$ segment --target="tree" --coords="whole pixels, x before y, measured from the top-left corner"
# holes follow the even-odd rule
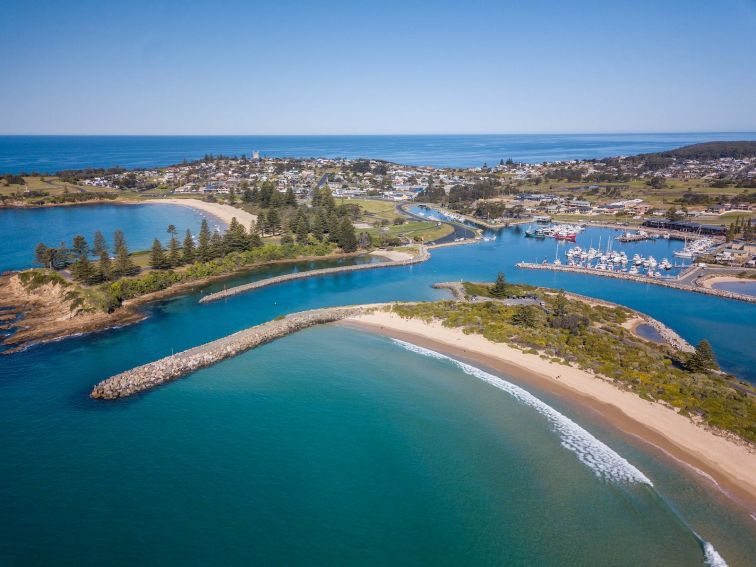
[[[280,230],[281,226],[280,218],[278,212],[275,208],[271,208],[267,213],[266,224],[268,231],[273,235],[277,234]]]
[[[135,274],[139,271],[138,267],[134,265],[130,257],[126,242],[121,231],[116,231],[114,241],[120,244],[115,249],[115,267],[112,274],[121,277]]]
[[[501,299],[507,297],[508,293],[508,287],[506,283],[505,277],[503,272],[499,272],[497,276],[496,280],[493,286],[489,287],[489,292],[492,297]]]
[[[338,242],[339,247],[346,253],[354,252],[357,248],[357,240],[354,227],[351,221],[348,217],[344,217],[341,222],[339,229]]]
[[[685,363],[685,368],[691,372],[705,372],[705,371],[719,368],[715,358],[713,350],[709,342],[705,339],[702,339],[697,345],[694,352],[690,355]]]
[[[126,246],[125,238],[123,232],[120,230],[116,230],[114,233],[113,249],[117,251],[120,248]]]
[[[306,214],[300,208],[294,220],[294,230],[297,243],[303,244],[307,244],[309,239],[309,233],[310,229],[308,220]]]
[[[71,253],[64,241],[61,241],[59,247],[54,250],[51,262],[51,267],[55,269],[63,269],[71,264]]]
[[[210,243],[210,233],[208,224],[206,219],[203,219],[201,225],[198,241],[197,256],[201,262],[208,262],[211,258],[209,245]]]
[[[314,237],[319,240],[322,240],[324,235],[325,229],[325,224],[323,220],[323,216],[321,214],[317,214],[314,218],[311,231]]]
[[[89,247],[87,242],[84,236],[80,235],[76,235],[73,240],[72,245],[72,249],[76,256],[80,257],[83,256],[87,256],[89,253]]]
[[[169,267],[168,262],[165,255],[165,251],[159,239],[155,238],[152,245],[150,256],[150,266],[154,269],[165,269]]]
[[[531,327],[535,327],[537,323],[536,315],[533,306],[522,306],[517,309],[511,319],[512,324],[520,326]]]
[[[176,228],[173,224],[169,224],[167,228],[167,233],[171,235],[172,236],[176,236],[177,232],[177,230]]]
[[[193,238],[190,230],[187,228],[183,242],[182,253],[182,260],[184,264],[189,264],[195,262],[195,248]]]
[[[71,272],[75,280],[81,283],[88,284],[93,283],[96,273],[86,254],[78,256],[80,257],[74,263],[71,268]]]
[[[218,258],[224,256],[226,252],[223,238],[220,233],[216,231],[211,235],[209,243],[209,253],[211,259]]]
[[[170,267],[176,267],[181,265],[181,250],[176,236],[172,236],[169,242],[168,255],[167,261]]]
[[[246,249],[248,243],[247,234],[244,227],[234,216],[230,223],[229,227],[224,236],[224,244],[226,252],[242,251]]]
[[[567,299],[564,290],[560,289],[556,297],[555,302],[555,309],[554,311],[555,315],[560,317],[566,315],[567,311]]]
[[[39,243],[35,249],[35,262],[49,268],[52,268],[52,264],[55,252],[55,249],[47,247],[44,243]]]
[[[247,245],[248,249],[257,248],[263,245],[262,238],[260,232],[259,222],[251,221],[248,233]]]
[[[296,206],[297,202],[296,197],[291,187],[288,187],[285,194],[285,199],[284,201],[286,205],[291,206]]]
[[[98,268],[99,274],[99,279],[102,281],[109,281],[112,276],[112,270],[110,258],[107,250],[101,250],[99,257],[99,264]]]
[[[103,235],[101,231],[97,230],[94,235],[92,252],[97,256],[101,256],[103,251],[108,252],[107,244]]]

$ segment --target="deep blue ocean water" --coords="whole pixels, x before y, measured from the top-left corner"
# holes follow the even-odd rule
[[[445,167],[477,167],[486,162],[491,166],[509,158],[524,162],[538,162],[565,159],[584,159],[662,151],[693,143],[721,140],[755,140],[756,132],[722,133],[580,134],[462,135],[372,136],[0,136],[0,173],[38,172],[51,173],[66,169],[119,166],[129,168],[144,168],[169,165],[200,158],[206,154],[249,155],[255,150],[268,157],[314,157],[377,158],[399,163]]]

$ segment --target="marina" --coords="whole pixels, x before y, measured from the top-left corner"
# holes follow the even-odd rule
[[[709,295],[752,303],[756,303],[756,296],[739,293],[721,289],[713,289],[682,283],[674,278],[663,278],[656,276],[649,277],[635,273],[598,269],[586,266],[557,264],[520,262],[516,264],[517,268],[531,270],[541,270],[582,274],[595,275],[644,283],[648,283],[685,291]]]

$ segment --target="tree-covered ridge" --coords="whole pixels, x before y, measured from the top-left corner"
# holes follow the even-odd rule
[[[440,320],[444,326],[461,329],[466,333],[480,334],[491,341],[504,343],[561,364],[573,365],[611,379],[619,386],[631,390],[644,398],[668,404],[680,412],[713,427],[733,433],[752,443],[756,440],[756,390],[751,385],[740,383],[718,371],[709,345],[704,341],[692,356],[682,353],[665,344],[652,343],[641,339],[621,325],[630,315],[629,310],[599,305],[592,306],[582,301],[568,299],[562,294],[549,293],[539,290],[537,294],[545,305],[508,306],[499,301],[462,302],[448,301],[393,306],[392,310],[404,318],[419,318],[427,321]]]
[[[666,151],[647,154],[641,154],[637,157],[650,157],[654,156],[666,158],[674,158],[700,160],[710,160],[726,158],[741,159],[752,157],[756,157],[756,141],[720,141],[716,142],[708,142],[689,145]]]

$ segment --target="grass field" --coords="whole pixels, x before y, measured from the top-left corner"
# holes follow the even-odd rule
[[[452,233],[454,229],[447,224],[442,223],[439,227],[437,222],[411,220],[400,225],[392,224],[396,218],[408,218],[399,211],[396,202],[365,199],[338,199],[337,204],[352,204],[360,206],[363,213],[358,222],[373,224],[373,228],[364,231],[373,236],[384,235],[395,237],[421,238],[426,242],[438,239]],[[381,226],[383,221],[388,222],[387,226]]]
[[[89,192],[108,193],[121,193],[120,191],[112,188],[94,187],[86,186],[63,182],[58,178],[53,176],[49,177],[38,177],[23,177],[27,185],[18,185],[14,184],[6,185],[0,182],[0,195],[10,196],[14,194],[23,195],[26,190],[33,191],[40,191],[55,196],[61,195],[67,193],[85,193]]]

